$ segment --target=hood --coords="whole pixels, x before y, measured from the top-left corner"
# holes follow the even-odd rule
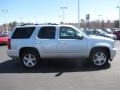
[[[110,38],[101,36],[89,35],[89,38],[97,40],[108,40],[113,42],[114,40]]]
[[[113,34],[107,34],[107,36],[115,37],[115,35]]]
[[[113,39],[117,39],[117,36],[113,34],[107,34],[107,36]]]

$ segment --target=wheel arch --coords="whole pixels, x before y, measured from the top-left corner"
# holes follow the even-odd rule
[[[19,54],[19,58],[21,56],[23,52],[28,51],[32,51],[36,52],[39,56],[40,58],[40,55],[38,51],[35,47],[24,47],[20,49]]]
[[[105,53],[108,55],[108,59],[110,59],[110,49],[108,47],[102,46],[98,46],[91,48],[89,56],[90,58],[91,53],[95,50],[100,49],[104,50],[108,53]]]

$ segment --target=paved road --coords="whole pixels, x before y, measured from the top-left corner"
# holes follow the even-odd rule
[[[45,60],[39,68],[29,70],[22,67],[22,66],[19,61],[15,60],[13,60],[7,56],[6,52],[7,48],[6,46],[0,46],[0,90],[120,90],[120,42],[117,42],[116,44],[117,50],[117,54],[114,60],[115,61],[110,62],[110,64],[106,66],[107,67],[101,69],[92,67],[83,60],[66,60],[68,61],[62,60],[61,61],[51,60],[52,61]]]

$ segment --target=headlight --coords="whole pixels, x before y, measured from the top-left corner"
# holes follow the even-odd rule
[[[116,47],[115,46],[115,42],[116,41],[112,42],[112,48]]]

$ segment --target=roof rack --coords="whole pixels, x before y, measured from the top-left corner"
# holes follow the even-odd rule
[[[20,25],[19,26],[31,25],[46,25],[44,24],[22,24]],[[48,25],[57,25],[59,24],[53,23],[45,23]]]
[[[33,24],[22,24],[20,25],[19,26],[31,25],[35,25]]]
[[[57,25],[59,24],[53,23],[48,23],[48,25]]]

